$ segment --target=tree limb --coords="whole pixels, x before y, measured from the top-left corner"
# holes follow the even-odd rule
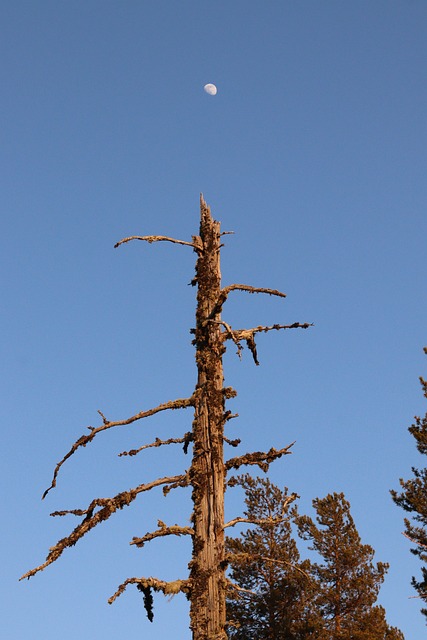
[[[286,516],[280,516],[282,517],[263,519],[257,519],[241,517],[237,517],[224,524],[223,529],[227,528],[232,527],[240,523],[245,523],[257,525],[278,525],[289,518]],[[288,497],[284,506],[286,508],[290,504],[297,498],[297,494],[293,494]]]
[[[296,443],[294,442],[286,447],[279,450],[272,448],[267,452],[260,452],[248,453],[238,457],[232,458],[225,463],[225,467],[226,471],[232,469],[238,469],[244,465],[257,465],[262,471],[267,472],[271,463],[283,455],[287,455],[292,453],[289,449]]]
[[[154,442],[144,445],[137,449],[133,449],[129,451],[125,451],[119,454],[118,453],[119,457],[126,456],[134,456],[143,450],[154,447],[159,447],[163,445],[167,445],[176,443],[185,444],[191,442],[192,438],[191,432],[187,432],[182,438],[171,438],[167,440],[163,440],[156,438]]]
[[[127,237],[121,240],[114,245],[114,249],[125,243],[129,242],[133,240],[137,240],[146,241],[151,244],[152,242],[166,241],[177,244],[189,246],[193,247],[197,252],[201,252],[202,248],[200,239],[196,236],[193,236],[193,242],[179,240],[165,236],[157,235],[152,235],[148,236],[133,236]]]
[[[56,545],[50,548],[49,553],[44,563],[24,574],[19,580],[28,579],[51,564],[59,558],[67,547],[75,546],[76,542],[97,525],[106,520],[119,509],[127,506],[141,493],[163,484],[164,485],[171,483],[184,483],[188,484],[188,479],[186,475],[176,475],[178,476],[166,477],[157,479],[149,483],[142,484],[135,488],[118,494],[115,497],[102,499],[98,498],[93,500],[87,509],[83,510],[75,509],[77,510],[58,511],[50,514],[54,516],[62,516],[70,514],[79,515],[85,515],[85,517],[79,525],[74,529],[70,535],[58,541]],[[101,507],[98,511],[94,512],[97,507]]]
[[[103,414],[99,411],[100,414],[103,419],[103,425],[96,428],[89,426],[90,433],[86,435],[82,435],[72,446],[65,456],[57,464],[55,468],[51,485],[45,491],[42,496],[43,500],[51,489],[55,487],[58,474],[60,469],[67,459],[71,457],[79,447],[84,447],[92,441],[97,434],[108,429],[119,426],[124,426],[132,423],[138,420],[151,416],[168,409],[174,410],[194,406],[194,395],[189,398],[179,399],[161,404],[154,408],[139,413],[127,419],[119,421],[108,421]]]
[[[238,350],[237,353],[240,359],[243,348],[241,344],[241,340],[245,340],[248,347],[252,354],[255,364],[259,365],[255,340],[254,338],[255,334],[262,332],[268,332],[274,330],[281,330],[299,328],[306,329],[314,325],[311,323],[300,323],[296,322],[288,325],[275,324],[270,326],[260,326],[249,329],[243,329],[233,330],[230,325],[221,321],[220,322],[226,329],[222,335],[224,340],[231,339],[236,345]]]
[[[427,548],[427,545],[417,541],[417,540],[411,537],[408,533],[404,532],[402,532],[402,535],[408,539],[409,541],[417,546],[424,548]]]
[[[128,584],[136,584],[138,590],[143,593],[144,599],[144,605],[149,621],[152,622],[154,617],[153,610],[153,598],[151,592],[152,589],[156,592],[162,592],[166,595],[173,596],[180,592],[182,592],[188,595],[190,591],[190,584],[188,580],[179,580],[168,582],[163,581],[156,578],[151,577],[149,578],[130,578],[120,585],[115,593],[108,599],[108,603],[111,604],[124,592]]]
[[[175,595],[180,592],[187,594],[191,588],[189,580],[179,580],[167,582],[153,577],[145,578],[137,578],[135,577],[126,579],[118,588],[116,592],[108,599],[108,603],[111,604],[123,593],[129,584],[133,584],[140,585],[147,588],[151,588],[157,592],[161,592],[165,595]]]
[[[130,543],[132,545],[136,545],[138,548],[142,548],[146,542],[150,541],[155,538],[160,537],[171,535],[181,536],[182,535],[189,535],[193,536],[194,532],[193,528],[189,527],[183,527],[176,525],[168,526],[160,520],[158,521],[159,529],[153,532],[149,532],[140,538],[134,537]]]
[[[222,289],[214,306],[210,315],[210,319],[214,318],[216,314],[220,313],[223,305],[227,298],[230,292],[235,290],[244,291],[251,293],[263,293],[284,298],[286,297],[286,294],[274,289],[254,287],[252,286],[241,284],[232,284]]]
[[[226,580],[227,588],[236,590],[236,591],[255,596],[257,595],[254,591],[242,588],[235,583],[231,581],[231,580],[227,578]]]

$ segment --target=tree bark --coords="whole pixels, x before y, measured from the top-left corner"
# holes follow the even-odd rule
[[[192,498],[194,506],[193,519],[194,530],[193,543],[193,556],[189,566],[191,590],[190,625],[193,633],[193,640],[225,640],[226,605],[225,600],[226,583],[225,576],[224,510],[225,471],[223,457],[223,441],[225,417],[225,400],[227,393],[223,385],[224,380],[222,358],[225,349],[220,330],[220,312],[216,309],[221,290],[220,253],[220,224],[211,217],[210,209],[201,197],[200,250],[196,266],[196,280],[198,288],[195,337],[196,359],[198,373],[195,414],[193,426],[193,461],[191,469]]]

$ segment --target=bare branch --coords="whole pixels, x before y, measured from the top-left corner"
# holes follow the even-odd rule
[[[237,591],[242,593],[249,594],[254,596],[258,595],[254,591],[242,588],[235,583],[231,581],[231,580],[227,578],[226,580],[227,588],[236,590]]]
[[[259,326],[254,328],[248,329],[241,329],[232,331],[235,337],[239,340],[243,339],[246,340],[250,337],[252,337],[257,333],[264,332],[268,332],[272,330],[282,330],[298,328],[306,329],[312,326],[314,326],[313,323],[300,323],[296,322],[288,325],[284,325],[276,324],[269,326]]]
[[[171,535],[181,536],[182,535],[189,535],[193,536],[194,532],[193,528],[189,527],[183,527],[176,525],[168,526],[160,520],[158,521],[159,529],[153,532],[149,532],[140,538],[134,537],[130,543],[132,545],[136,545],[138,548],[142,548],[146,542],[150,541],[155,538],[160,537]]]
[[[222,325],[225,329],[222,335],[223,340],[231,339],[237,347],[237,352],[236,352],[240,359],[243,348],[241,344],[241,340],[245,340],[248,347],[252,354],[255,364],[259,366],[259,362],[257,358],[257,351],[254,337],[255,333],[266,332],[273,330],[281,330],[299,328],[306,329],[314,325],[311,323],[300,323],[296,322],[288,325],[275,324],[271,326],[259,326],[254,328],[233,330],[229,324],[222,320],[217,320],[209,317],[208,322],[214,323]]]
[[[271,326],[260,326],[249,329],[243,329],[233,330],[230,325],[222,321],[217,321],[218,323],[223,325],[226,330],[223,334],[223,340],[231,339],[236,345],[238,350],[237,353],[240,359],[243,348],[241,344],[241,340],[245,340],[248,347],[252,354],[255,364],[259,365],[256,345],[254,337],[257,333],[275,330],[281,330],[299,328],[306,329],[314,325],[311,323],[300,323],[296,322],[288,325],[275,324]],[[213,319],[211,322],[215,322]]]
[[[103,425],[96,428],[89,426],[90,433],[82,436],[75,442],[65,456],[57,464],[55,468],[51,485],[47,488],[43,494],[42,499],[44,499],[51,489],[56,486],[57,477],[60,469],[67,459],[71,457],[79,447],[84,447],[91,442],[98,433],[114,427],[127,425],[144,418],[149,417],[163,411],[170,409],[172,410],[186,408],[190,406],[194,406],[194,394],[191,398],[179,399],[161,404],[155,408],[143,411],[127,419],[119,421],[108,421],[103,414],[99,411],[100,414],[103,419]]]
[[[263,293],[284,298],[286,297],[286,294],[274,289],[254,287],[252,286],[241,284],[232,284],[222,289],[211,313],[210,318],[214,318],[216,314],[220,313],[223,305],[227,298],[230,292],[236,290],[241,291],[245,291],[251,293]]]
[[[125,591],[126,587],[130,584],[140,585],[141,587],[150,588],[157,592],[161,592],[166,595],[175,595],[181,592],[187,594],[191,589],[189,580],[178,580],[169,582],[163,581],[153,577],[145,578],[141,578],[128,578],[120,585],[115,593],[108,599],[108,603],[111,604]]]
[[[224,524],[223,529],[235,526],[236,524],[245,523],[257,525],[267,525],[276,526],[289,519],[288,517],[283,516],[275,518],[260,519],[252,518],[241,517],[237,517]],[[295,493],[288,496],[283,506],[284,510],[290,504],[298,497]]]
[[[190,483],[187,475],[182,475],[184,476],[177,476],[178,480],[174,481],[170,484],[166,484],[163,488],[163,492],[164,496],[167,496],[169,492],[173,489],[181,487],[187,487]]]
[[[228,554],[228,558],[231,562],[236,561],[242,561],[246,563],[251,562],[255,560],[260,560],[264,562],[271,562],[272,564],[289,566],[299,572],[307,578],[310,579],[309,574],[299,567],[293,563],[286,561],[275,559],[257,554],[252,554],[241,552],[243,553]]]
[[[151,235],[149,236],[131,236],[123,239],[118,242],[113,246],[116,248],[123,244],[124,244],[133,240],[137,240],[146,241],[150,244],[154,242],[166,241],[177,244],[189,246],[193,247],[199,253],[202,249],[201,243],[197,242],[197,237],[193,236],[193,242],[179,240],[165,236],[155,235]]]
[[[50,515],[62,516],[67,514],[82,515],[86,516],[79,525],[74,529],[70,535],[58,541],[56,545],[51,547],[45,562],[36,568],[29,571],[22,576],[20,580],[31,577],[51,564],[59,558],[67,547],[75,546],[76,542],[97,525],[106,520],[119,509],[129,505],[140,493],[150,490],[157,486],[171,483],[184,483],[188,484],[188,479],[186,475],[176,475],[178,476],[166,477],[157,479],[149,483],[142,484],[135,488],[128,491],[122,492],[112,498],[101,499],[97,498],[92,501],[87,509],[83,510],[57,511]],[[101,507],[98,511],[94,512],[97,507]]]
[[[129,451],[125,451],[117,455],[120,457],[125,456],[135,456],[140,452],[146,449],[155,447],[159,447],[163,445],[176,444],[174,443],[184,444],[190,441],[192,436],[191,432],[187,432],[182,438],[171,438],[167,440],[163,440],[156,438],[154,442],[144,445],[137,449],[133,449]]]
[[[244,465],[257,465],[262,471],[267,472],[271,463],[282,456],[293,453],[290,450],[295,441],[286,447],[279,450],[272,448],[267,452],[260,452],[248,453],[238,457],[232,458],[225,463],[225,467],[226,471],[232,469],[238,469]]]

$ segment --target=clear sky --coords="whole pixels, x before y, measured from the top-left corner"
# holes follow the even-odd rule
[[[229,435],[244,440],[239,453],[295,443],[293,455],[274,463],[271,480],[300,494],[300,510],[312,515],[311,500],[333,491],[345,493],[363,541],[377,549],[376,559],[391,563],[380,597],[390,623],[399,626],[410,640],[425,638],[425,625],[409,579],[420,570],[403,535],[403,515],[388,494],[414,465],[423,465],[406,427],[426,410],[417,376],[427,373],[423,346],[427,344],[426,269],[426,118],[427,4],[421,0],[298,1],[113,0],[16,0],[0,4],[1,146],[2,310],[1,314],[3,502],[1,603],[3,636],[11,640],[70,638],[189,639],[186,599],[155,597],[155,623],[146,620],[141,595],[132,587],[111,608],[105,601],[126,577],[156,575],[167,580],[185,576],[190,550],[189,540],[156,540],[142,550],[129,546],[130,539],[156,528],[157,519],[185,525],[192,507],[186,490],[143,497],[102,525],[31,581],[18,583],[18,576],[43,561],[49,548],[76,525],[75,517],[48,518],[55,509],[85,508],[95,496],[107,497],[159,476],[180,472],[190,463],[179,447],[151,450],[135,458],[117,457],[117,453],[161,438],[178,437],[190,428],[191,412],[172,412],[100,437],[68,461],[53,492],[42,503],[39,496],[50,483],[54,465],[88,426],[100,424],[98,408],[110,419],[122,419],[168,400],[191,395],[197,377],[189,329],[194,325],[195,291],[191,286],[195,255],[188,246],[134,243],[113,250],[114,243],[126,235],[163,234],[189,241],[198,230],[199,192],[203,192],[223,230],[236,232],[223,238],[222,281],[276,288],[289,294],[286,300],[234,293],[228,300],[222,317],[236,328],[275,323],[314,322],[313,329],[265,334],[258,339],[259,367],[255,367],[246,349],[240,363],[231,345],[225,357],[226,383],[239,391],[229,407],[241,416],[230,423]],[[226,514],[239,515],[242,497],[229,491]],[[206,95],[203,85],[216,83],[217,96]]]

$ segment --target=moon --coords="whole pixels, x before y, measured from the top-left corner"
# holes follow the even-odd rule
[[[212,95],[212,96],[217,94],[217,87],[213,84],[209,83],[204,86],[204,90],[207,94]]]

